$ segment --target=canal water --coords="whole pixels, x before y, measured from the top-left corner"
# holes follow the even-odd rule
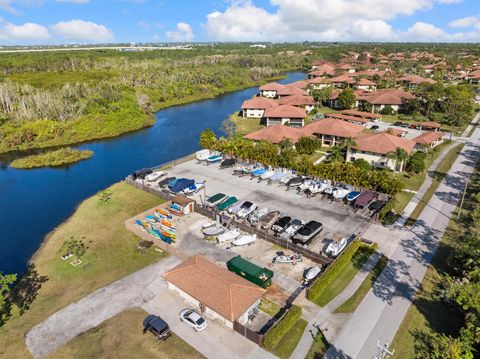
[[[199,134],[208,127],[220,135],[222,121],[239,109],[243,101],[254,96],[258,89],[254,87],[227,94],[211,99],[166,109],[156,113],[156,123],[152,127],[111,139],[91,142],[77,147],[83,149],[89,149],[95,152],[92,158],[61,169],[50,169],[18,170],[4,166],[0,170],[0,272],[7,273],[22,272],[32,254],[37,250],[45,236],[72,214],[76,206],[83,200],[114,183],[119,181],[135,170],[144,167],[152,167],[192,153],[199,149]],[[289,83],[305,78],[302,72],[291,72],[279,83]]]

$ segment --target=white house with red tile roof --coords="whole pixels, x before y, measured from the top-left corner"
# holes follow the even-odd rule
[[[398,78],[397,82],[399,82],[403,84],[410,89],[416,89],[420,84],[425,83],[433,84],[438,83],[434,80],[429,78],[425,78],[421,76],[412,74],[413,75],[408,75]]]
[[[327,62],[321,63],[317,62],[314,62],[312,66],[312,71],[308,73],[307,74],[307,78],[321,77],[326,75],[330,76],[334,76],[335,74],[335,65],[331,63]]]
[[[375,91],[377,88],[377,83],[366,78],[362,78],[356,81],[355,87],[360,90],[367,91]]]
[[[311,112],[314,108],[315,102],[312,96],[303,95],[297,94],[298,95],[294,95],[283,97],[277,101],[281,105],[291,105],[297,107],[304,108],[307,112],[307,113]]]
[[[251,99],[245,100],[242,105],[242,118],[263,118],[265,110],[269,108],[275,107],[279,105],[276,100],[264,97],[256,97]]]
[[[414,94],[398,89],[391,88],[389,89],[383,89],[375,91],[370,91],[356,92],[357,102],[359,105],[362,102],[366,102],[372,106],[372,112],[378,112],[388,106],[392,108],[396,112],[402,109],[405,102],[409,99],[415,98]]]
[[[307,80],[308,84],[315,90],[325,88],[332,85],[331,79],[322,77],[317,77],[315,78],[314,78]]]
[[[287,85],[286,85],[278,90],[277,91],[277,97],[280,98],[288,96],[297,95],[309,96],[308,95],[306,91],[295,86]]]
[[[302,129],[305,136],[315,135],[320,139],[322,146],[331,147],[340,145],[347,138],[351,137],[353,138],[361,134],[364,129],[363,126],[351,123],[341,120],[333,118],[327,118],[321,120],[315,121],[309,124]]]
[[[436,131],[434,132],[426,132],[412,139],[415,141],[416,145],[416,149],[420,150],[427,146],[431,148],[434,148],[444,142],[444,133],[440,131]]]
[[[299,139],[304,136],[303,129],[282,125],[272,125],[261,129],[246,135],[244,137],[251,140],[256,141],[260,141],[264,140],[272,143],[277,144],[286,139],[290,139],[293,144],[297,143]]]
[[[348,85],[352,85],[355,84],[355,80],[350,76],[344,75],[338,75],[340,76],[333,77],[330,79],[332,86],[339,88],[344,88],[348,86]]]
[[[259,90],[260,92],[260,96],[270,98],[277,98],[277,95],[278,91],[279,91],[285,87],[285,85],[280,84],[276,82],[273,82],[260,86]]]
[[[217,265],[201,255],[195,255],[188,258],[163,275],[168,284],[168,288],[176,292],[199,311],[221,321],[232,330],[234,321],[244,325],[248,322],[248,318],[257,308],[266,290],[229,271]]]
[[[304,121],[307,116],[305,109],[289,105],[278,105],[280,106],[270,108],[265,110],[264,117],[266,121],[267,126],[283,124],[288,124],[293,127],[304,127]]]
[[[289,86],[293,86],[301,89],[304,90],[308,87],[309,83],[305,80],[300,80],[288,84]]]
[[[397,163],[396,159],[391,157],[390,155],[396,152],[397,148],[405,150],[407,154],[411,154],[415,147],[416,143],[412,140],[399,137],[387,133],[381,132],[382,133],[370,134],[365,134],[355,138],[356,145],[348,149],[347,154],[347,161],[352,162],[358,159],[364,159],[374,167],[390,169],[394,171],[402,171],[404,166],[403,162]]]

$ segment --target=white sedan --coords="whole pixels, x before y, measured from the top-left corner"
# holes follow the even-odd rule
[[[196,312],[192,310],[188,309],[185,309],[180,312],[180,321],[181,321],[185,323],[196,331],[201,331],[208,327],[206,320]]]

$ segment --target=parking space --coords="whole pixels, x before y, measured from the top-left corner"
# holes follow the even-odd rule
[[[395,126],[391,123],[383,122],[379,121],[374,123],[372,122],[367,125],[367,128],[370,128],[375,125],[379,128],[375,131],[382,132],[383,132],[389,128],[392,128],[404,131],[407,131],[407,134],[403,137],[405,138],[412,139],[420,135],[425,132],[420,130],[408,128],[403,127]]]

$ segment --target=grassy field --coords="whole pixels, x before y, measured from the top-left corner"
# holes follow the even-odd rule
[[[316,304],[322,307],[326,305],[347,287],[347,286],[370,257],[374,253],[375,249],[373,247],[361,246],[355,254],[352,259],[339,275],[335,279],[327,289],[317,298],[314,301]]]
[[[12,167],[20,169],[27,169],[45,167],[60,167],[87,159],[93,156],[93,151],[87,150],[78,150],[67,147],[65,148],[28,156],[15,160],[11,164]]]
[[[459,144],[448,152],[444,158],[440,163],[434,173],[433,180],[431,185],[425,193],[415,208],[412,212],[405,225],[413,225],[418,217],[421,213],[435,192],[437,191],[438,187],[448,172],[458,156],[462,149],[465,144]]]
[[[205,358],[188,344],[184,341],[174,334],[166,340],[157,341],[149,332],[143,335],[143,328],[142,323],[147,313],[140,309],[136,308],[125,311],[117,315],[103,323],[99,326],[84,333],[47,357],[49,359],[80,358],[98,359],[103,358],[160,358],[165,359],[188,358],[196,359],[197,358]]]
[[[277,304],[265,298],[262,298],[259,307],[260,311],[261,310],[265,313],[273,317],[274,316],[281,310],[281,307]]]
[[[289,331],[279,343],[272,353],[282,359],[288,359],[295,349],[303,334],[308,323],[305,319],[299,319],[296,323],[294,327]]]
[[[249,133],[254,132],[260,129],[265,126],[260,124],[261,119],[251,118],[244,118],[236,113],[230,117],[230,121],[234,123],[235,125],[235,132],[243,136]]]
[[[123,183],[119,183],[110,187],[111,199],[107,202],[101,202],[97,194],[83,202],[72,216],[49,235],[33,258],[34,263],[40,275],[48,276],[48,281],[44,283],[30,309],[21,316],[15,312],[12,317],[0,330],[0,358],[28,358],[30,355],[22,338],[32,327],[60,309],[94,291],[164,257],[166,253],[160,253],[152,249],[142,255],[135,250],[139,239],[124,228],[124,221],[134,215],[161,203],[158,198],[145,192]],[[87,247],[85,255],[81,257],[82,265],[74,267],[67,261],[60,260],[60,256],[64,254],[63,244],[72,238],[83,241]]]
[[[353,313],[358,306],[371,288],[378,277],[388,262],[388,257],[382,256],[354,294],[337,309],[334,313]]]
[[[306,356],[305,359],[321,359],[328,349],[329,345],[330,345],[324,336],[322,332],[318,332],[309,350],[309,351]]]

